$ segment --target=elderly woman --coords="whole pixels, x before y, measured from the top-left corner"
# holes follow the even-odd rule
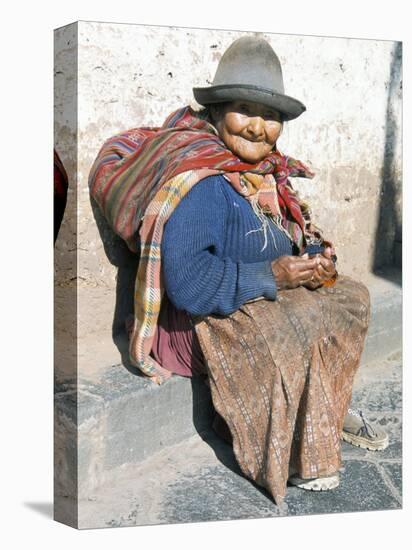
[[[288,176],[314,177],[308,168],[298,161],[281,154],[276,145],[285,121],[298,117],[306,109],[301,102],[285,94],[280,63],[269,43],[259,37],[244,37],[234,42],[222,56],[212,87],[194,89],[195,98],[204,109],[183,108],[170,115],[161,128],[133,129],[106,142],[89,176],[91,192],[115,231],[137,251],[137,230],[140,238],[140,260],[136,283],[135,318],[130,330],[130,354],[133,364],[160,383],[173,373],[184,376],[206,374],[220,423],[232,440],[235,456],[244,474],[268,490],[278,504],[285,497],[287,481],[304,489],[325,490],[338,486],[341,461],[340,436],[357,445],[377,449],[387,446],[387,435],[374,430],[361,415],[347,415],[354,377],[358,368],[369,319],[369,294],[364,285],[336,273],[334,248],[311,222],[308,207],[299,200],[289,181]]]

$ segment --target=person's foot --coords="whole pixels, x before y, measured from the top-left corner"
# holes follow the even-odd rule
[[[353,445],[372,451],[383,450],[388,446],[389,442],[388,436],[384,430],[378,426],[374,426],[366,419],[361,410],[348,409],[348,413],[345,417],[341,438],[345,441]]]
[[[339,486],[339,474],[337,473],[327,477],[322,477],[309,479],[305,479],[301,478],[296,474],[289,477],[288,482],[292,485],[296,486],[302,489],[313,491],[324,491],[333,489]]]

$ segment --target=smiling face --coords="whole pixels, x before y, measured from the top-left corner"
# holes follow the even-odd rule
[[[280,113],[263,105],[243,100],[235,101],[221,105],[211,105],[211,112],[214,123],[220,137],[227,147],[237,156],[246,162],[255,164],[262,160],[271,153],[282,130],[282,123]]]

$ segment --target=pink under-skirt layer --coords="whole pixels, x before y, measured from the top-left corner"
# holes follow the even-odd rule
[[[174,373],[182,376],[191,377],[194,375],[205,374],[206,370],[204,363],[204,356],[189,315],[184,311],[176,309],[165,294],[162,300],[162,305],[158,320],[158,324],[152,347],[152,356],[161,366]]]

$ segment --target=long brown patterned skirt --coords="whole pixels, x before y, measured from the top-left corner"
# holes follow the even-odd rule
[[[214,406],[229,427],[233,440],[234,453],[243,473],[271,493],[276,503],[280,504],[285,496],[288,477],[294,472],[304,479],[330,475],[338,471],[341,465],[340,435],[352,392],[353,379],[359,364],[370,315],[369,293],[364,285],[342,275],[333,287],[324,287],[312,292],[302,287],[279,292],[276,301],[261,300],[246,304],[228,317],[209,316],[197,322],[195,328],[206,360]]]

